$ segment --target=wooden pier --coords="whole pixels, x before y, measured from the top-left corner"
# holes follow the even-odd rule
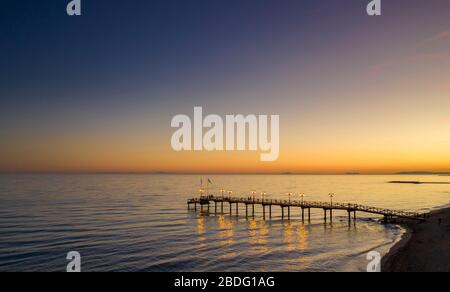
[[[295,208],[300,209],[302,222],[305,222],[305,216],[307,213],[307,218],[310,223],[311,219],[311,209],[321,209],[324,213],[324,220],[326,223],[328,219],[333,222],[333,210],[342,210],[347,211],[349,224],[352,219],[356,221],[358,212],[373,214],[384,216],[384,221],[388,222],[398,218],[423,221],[427,218],[425,214],[420,213],[386,209],[348,203],[319,202],[309,201],[283,200],[264,199],[219,196],[203,196],[196,198],[189,199],[187,203],[190,211],[194,204],[194,210],[198,211],[198,205],[203,213],[205,206],[210,213],[211,204],[214,204],[214,211],[216,215],[219,211],[220,206],[220,213],[224,215],[224,204],[229,204],[228,212],[231,217],[233,214],[233,207],[235,207],[235,215],[239,217],[239,205],[245,205],[245,217],[255,217],[255,206],[262,206],[263,218],[266,219],[267,210],[270,220],[272,217],[272,211],[273,207],[277,207],[281,208],[282,220],[291,218],[291,209]]]

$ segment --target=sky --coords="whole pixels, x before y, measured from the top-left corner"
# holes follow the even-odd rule
[[[119,1],[115,0],[82,0],[82,17],[69,17],[66,13],[66,1],[3,0],[0,14],[0,172],[128,172],[303,173],[389,173],[403,171],[450,171],[450,0],[382,0],[382,17],[369,17],[366,13],[367,0],[160,0]],[[193,115],[194,106],[202,106],[206,114],[280,114],[280,158],[273,162],[259,162],[259,152],[174,152],[169,141],[174,131],[170,126],[172,117],[177,114]]]

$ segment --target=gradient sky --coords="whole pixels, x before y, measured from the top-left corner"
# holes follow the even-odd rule
[[[384,0],[382,17],[369,17],[364,13],[368,0],[213,0],[83,0],[83,17],[68,17],[65,13],[66,0],[3,0],[0,14],[0,171],[58,171],[67,172],[94,171],[262,172],[339,173],[353,171],[372,173],[421,170],[450,172],[450,0]],[[280,159],[271,163],[259,163],[259,152],[174,152],[170,145],[172,116],[182,113],[192,115],[194,106],[203,106],[207,114],[280,114]]]

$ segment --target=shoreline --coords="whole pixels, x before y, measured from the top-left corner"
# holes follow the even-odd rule
[[[406,229],[405,233],[399,241],[390,250],[383,258],[381,264],[382,272],[450,272],[450,207],[447,205],[441,209],[430,211],[426,222],[417,222],[399,223],[400,226]],[[439,225],[439,219],[443,221]]]

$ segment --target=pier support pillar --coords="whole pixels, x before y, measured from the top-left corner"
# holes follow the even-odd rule
[[[265,205],[262,205],[263,209],[263,219],[265,220],[266,219],[266,215],[265,210],[266,210]]]
[[[288,220],[290,220],[290,207],[288,207]]]
[[[252,216],[254,219],[255,215],[255,206],[256,205],[252,204]]]
[[[215,206],[215,213],[217,216],[217,202],[214,202]]]
[[[230,211],[230,217],[232,214],[232,204],[230,201],[229,205],[230,209],[229,207]]]
[[[248,204],[245,204],[246,208],[246,218],[248,218]]]
[[[269,218],[272,219],[272,205],[269,205]]]
[[[285,207],[281,206],[282,212],[282,220],[284,220],[284,208]]]
[[[239,203],[236,203],[236,217],[238,217],[239,213]]]
[[[356,212],[355,210],[354,212],[354,221],[356,222],[357,217]]]
[[[221,213],[223,214],[224,213],[223,200],[221,203]]]
[[[310,224],[311,220],[311,208],[308,208],[308,221]]]
[[[324,209],[324,221],[327,222],[327,211],[328,210]]]
[[[304,215],[304,209],[302,206],[301,211],[302,215],[301,213],[302,216],[302,222],[303,224],[305,220]]]
[[[334,221],[333,220],[333,209],[330,209],[330,222]]]
[[[348,210],[348,223],[351,224],[351,212],[352,211]]]

